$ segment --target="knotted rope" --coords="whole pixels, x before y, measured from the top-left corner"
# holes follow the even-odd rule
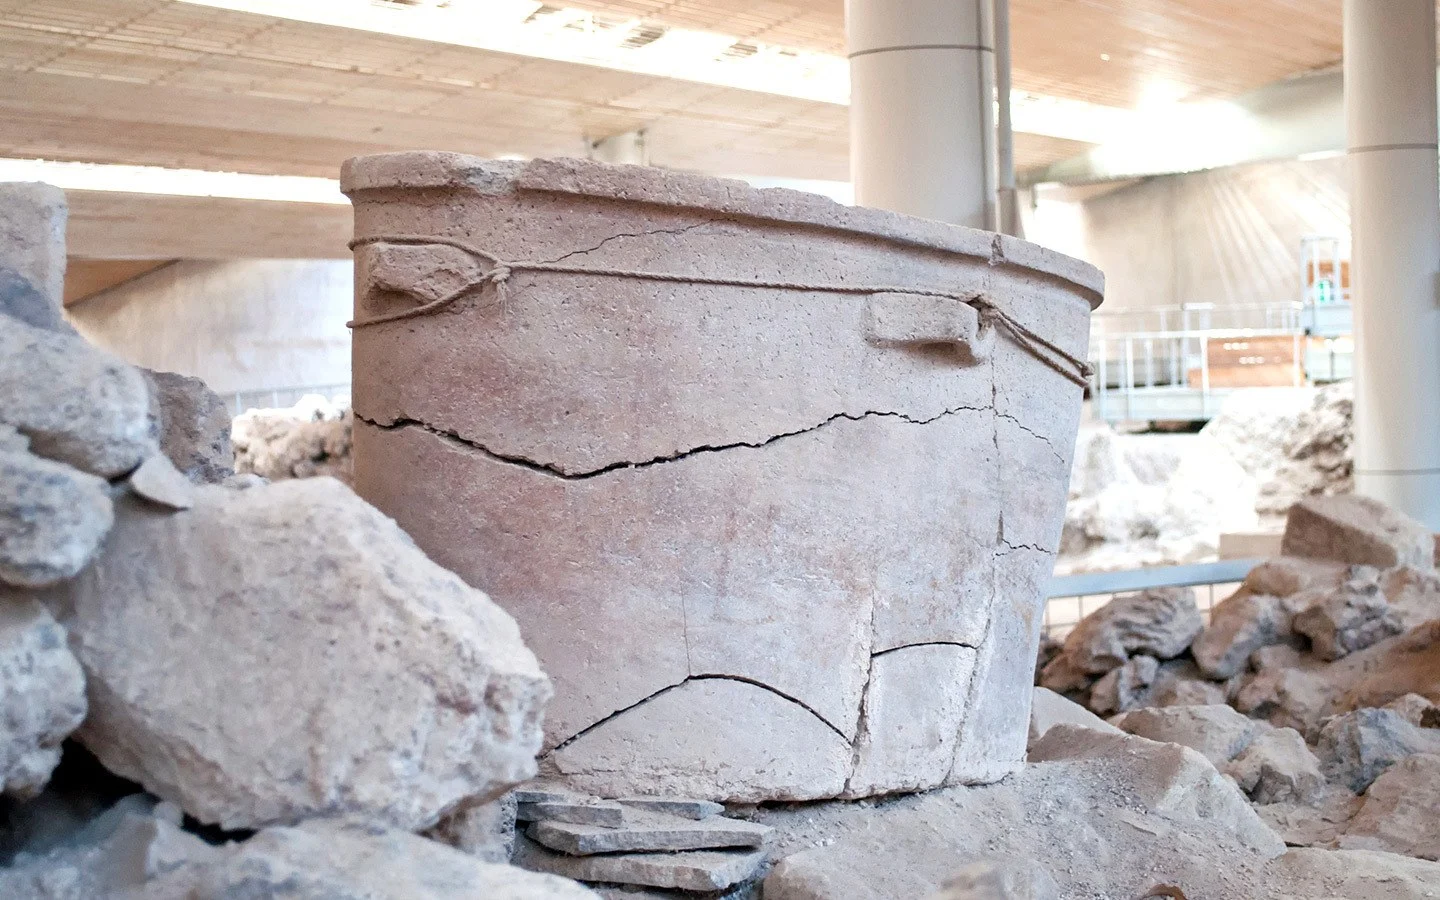
[[[902,286],[865,286],[844,284],[796,282],[728,276],[683,275],[652,271],[567,265],[554,262],[507,261],[466,242],[442,236],[394,234],[358,238],[348,242],[351,249],[378,243],[405,245],[439,245],[452,247],[488,264],[490,268],[477,279],[435,300],[408,309],[347,322],[347,328],[356,329],[428,315],[446,307],[474,289],[493,285],[498,303],[504,306],[509,278],[517,272],[532,272],[630,278],[648,281],[861,295],[896,293],[948,299],[973,306],[981,315],[982,321],[1001,325],[1015,340],[1041,362],[1083,387],[1088,385],[1092,369],[1088,362],[1070,353],[1017,320],[986,295],[965,296],[954,292]]]

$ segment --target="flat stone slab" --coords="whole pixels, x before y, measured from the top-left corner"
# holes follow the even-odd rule
[[[759,847],[771,829],[766,826],[717,816],[701,821],[638,810],[619,828],[560,822],[536,822],[526,831],[529,837],[551,849],[572,855],[587,855],[600,853],[697,850],[733,847]]]
[[[529,802],[520,803],[517,809],[517,820],[525,822],[555,822],[594,825],[613,828],[622,825],[625,813],[624,807],[614,802],[586,798],[577,800]]]
[[[692,820],[703,820],[724,812],[724,805],[709,800],[665,797],[648,797],[636,796],[616,798],[615,802],[627,806],[648,811],[669,814]]]
[[[561,785],[542,782],[533,782],[514,789],[511,794],[517,803],[564,802],[573,802],[587,799],[587,795],[578,793],[567,789]]]
[[[705,892],[724,890],[753,876],[764,862],[767,854],[765,850],[696,850],[661,853],[630,853],[614,855],[574,856],[554,852],[530,840],[521,839],[513,864],[531,871],[559,875],[573,880]]]

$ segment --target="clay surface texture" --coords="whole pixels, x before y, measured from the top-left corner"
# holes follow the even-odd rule
[[[1054,564],[1082,395],[1070,357],[1085,357],[1090,309],[1100,301],[1102,278],[1092,267],[1008,237],[835,204],[817,196],[659,170],[567,160],[501,163],[445,153],[405,153],[350,160],[341,180],[356,209],[357,289],[354,340],[354,475],[357,492],[399,523],[432,558],[490,595],[514,617],[557,689],[546,712],[542,770],[601,797],[662,793],[740,802],[858,796],[996,780],[1023,760],[1043,586]],[[1004,325],[1007,317],[1042,337],[1049,351]]]

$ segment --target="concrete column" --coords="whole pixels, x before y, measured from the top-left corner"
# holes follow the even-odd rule
[[[1344,83],[1351,203],[1355,299],[1356,441],[1356,491],[1391,504],[1440,532],[1440,306],[1437,302],[1440,264],[1440,173],[1437,169],[1436,0],[1344,0]]]
[[[962,225],[994,230],[997,225],[993,45],[990,0],[847,0],[846,8],[851,77],[851,169],[857,203]]]

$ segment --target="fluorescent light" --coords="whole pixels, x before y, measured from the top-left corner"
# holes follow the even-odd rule
[[[0,159],[0,182],[23,181],[42,181],[63,189],[299,202],[345,204],[349,202],[340,192],[338,180],[317,177],[262,175],[142,166],[65,162],[36,159]]]
[[[668,27],[636,19],[609,18],[579,10],[543,5],[533,0],[428,0],[420,5],[404,5],[381,0],[179,0],[191,4],[563,62],[574,63],[839,105],[849,105],[849,61],[835,54],[795,50],[710,32]],[[1016,92],[1012,96],[1013,123],[1017,131],[1091,143],[1099,142],[1133,126],[1134,112],[1087,102]]]

